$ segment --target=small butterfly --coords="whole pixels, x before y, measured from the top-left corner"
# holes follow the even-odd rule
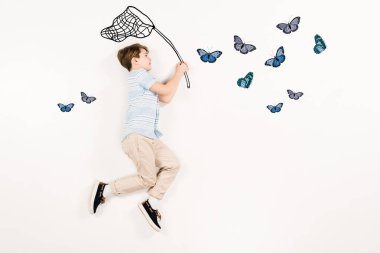
[[[295,93],[291,90],[288,89],[287,91],[290,99],[298,100],[301,96],[303,96],[304,93],[303,92],[299,92]]]
[[[291,34],[289,33],[294,32],[298,30],[298,28],[300,21],[300,17],[296,17],[289,23],[279,23],[276,27],[281,30],[286,34]]]
[[[73,107],[74,107],[74,103],[71,103],[67,105],[61,104],[63,103],[58,103],[58,106],[62,112],[70,112]]]
[[[317,54],[319,54],[323,52],[327,47],[324,41],[321,36],[320,37],[317,33],[314,37],[315,43],[316,45],[314,47],[314,52]]]
[[[94,97],[89,97],[83,92],[81,92],[81,97],[82,101],[87,103],[89,104],[97,99]]]
[[[278,67],[285,61],[284,48],[281,46],[277,51],[275,57],[267,60],[265,63],[265,65],[274,67]]]
[[[200,55],[200,58],[203,62],[208,63],[206,62],[213,63],[218,59],[222,54],[222,52],[220,51],[215,51],[211,53],[206,51],[203,49],[197,49],[198,54]]]
[[[283,105],[283,103],[280,103],[275,106],[269,105],[266,107],[271,111],[269,112],[275,113],[280,112]]]
[[[256,50],[256,47],[253,45],[249,44],[245,44],[239,36],[235,35],[234,38],[234,48],[238,51],[243,54],[247,54],[249,52]]]
[[[253,77],[253,72],[249,72],[244,78],[239,78],[237,82],[237,85],[240,87],[245,88],[249,88],[250,85],[252,81]]]

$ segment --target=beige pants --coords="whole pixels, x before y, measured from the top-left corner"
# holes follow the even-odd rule
[[[162,199],[165,193],[174,179],[180,167],[180,164],[174,153],[161,141],[158,139],[152,139],[139,134],[134,133],[129,135],[122,141],[122,147],[124,151],[134,163],[137,169],[137,175],[126,176],[109,183],[109,184],[114,195],[126,194],[147,188],[149,195],[158,199]]]

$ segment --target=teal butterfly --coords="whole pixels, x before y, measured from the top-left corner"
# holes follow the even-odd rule
[[[314,51],[317,54],[319,54],[323,52],[327,47],[324,41],[321,36],[320,37],[317,33],[314,37],[315,42]]]
[[[249,72],[244,78],[239,78],[237,82],[237,85],[240,87],[245,88],[249,88],[250,85],[252,81],[253,77],[253,72]]]

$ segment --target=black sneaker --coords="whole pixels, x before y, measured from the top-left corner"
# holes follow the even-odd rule
[[[105,203],[105,196],[104,198],[103,193],[105,186],[108,184],[97,181],[94,186],[91,198],[90,207],[90,212],[91,214],[95,214],[97,209],[99,205]]]
[[[138,205],[139,207],[139,208],[149,223],[152,227],[152,228],[158,232],[161,230],[159,223],[161,220],[161,216],[158,210],[153,209],[150,204],[148,200],[146,200]]]

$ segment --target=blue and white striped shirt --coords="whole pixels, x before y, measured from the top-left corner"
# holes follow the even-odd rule
[[[157,130],[157,126],[159,117],[159,105],[158,94],[151,91],[149,89],[156,81],[145,69],[142,68],[129,72],[127,80],[129,86],[128,97],[128,109],[124,126],[124,138],[133,133],[137,133],[153,139],[158,138],[163,135]]]

